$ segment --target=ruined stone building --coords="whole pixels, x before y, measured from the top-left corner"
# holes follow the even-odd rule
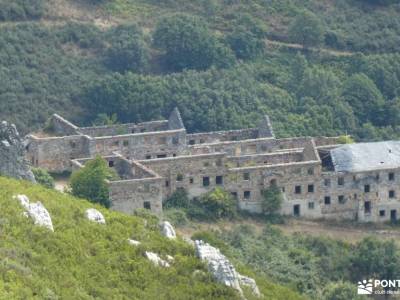
[[[255,212],[261,212],[262,191],[272,185],[278,186],[283,192],[284,200],[281,213],[286,215],[303,216],[309,218],[342,218],[363,221],[384,221],[398,218],[400,189],[400,141],[340,145],[340,138],[316,137],[275,138],[269,118],[265,116],[257,128],[191,134],[187,133],[178,110],[174,109],[168,120],[131,124],[90,127],[79,127],[54,114],[49,121],[45,132],[30,135],[27,148],[28,158],[34,166],[44,168],[52,172],[70,171],[79,168],[96,155],[101,155],[118,174],[120,178],[109,183],[112,208],[129,214],[138,208],[147,208],[156,213],[162,213],[162,202],[179,188],[185,188],[191,197],[197,197],[217,187],[222,187],[234,196],[240,209]]]

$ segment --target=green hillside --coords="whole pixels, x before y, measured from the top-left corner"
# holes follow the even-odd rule
[[[268,113],[275,125],[277,136],[353,134],[358,140],[370,140],[399,138],[400,114],[400,57],[398,51],[400,35],[400,5],[397,1],[337,0],[333,1],[261,0],[242,1],[214,0],[189,1],[177,0],[162,1],[152,0],[60,0],[10,1],[0,0],[0,15],[0,119],[12,120],[24,134],[41,126],[51,113],[57,112],[79,124],[92,124],[100,114],[116,114],[119,122],[151,120],[166,117],[174,106],[178,106],[190,132],[255,126],[263,113]],[[305,49],[298,43],[305,43]]]
[[[129,216],[97,207],[105,216],[107,224],[103,225],[87,221],[83,212],[94,204],[29,183],[4,178],[0,178],[0,263],[0,299],[186,299],[240,299],[239,295],[231,289],[215,283],[206,271],[206,267],[194,256],[194,249],[181,239],[172,241],[160,236],[157,219],[150,217]],[[54,229],[53,233],[44,228],[33,225],[32,221],[22,215],[23,210],[17,201],[11,197],[16,194],[26,194],[32,202],[41,201],[48,210],[52,218]],[[261,278],[257,282],[266,299],[304,299],[289,290]],[[163,255],[172,255],[176,260],[170,268],[157,267],[145,258],[144,251],[151,251]],[[143,243],[136,247],[128,244],[127,238],[138,240]],[[247,299],[254,299],[249,294]]]

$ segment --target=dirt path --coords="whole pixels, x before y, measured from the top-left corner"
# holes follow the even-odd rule
[[[314,221],[299,219],[290,219],[281,225],[273,225],[280,229],[285,234],[289,235],[302,234],[319,237],[326,237],[351,243],[354,243],[368,236],[374,236],[380,239],[394,239],[399,240],[400,236],[400,228],[393,227],[382,224],[356,224],[345,222]],[[210,223],[193,223],[188,226],[177,228],[177,232],[184,237],[190,238],[196,231],[221,230],[229,230],[238,225],[251,225],[258,234],[261,234],[265,226],[265,223],[261,221],[251,220],[239,220],[241,221]]]
[[[287,48],[301,50],[305,50],[304,46],[299,44],[283,42],[278,41],[274,40],[266,39],[265,42],[267,47],[274,48],[282,48],[280,47]],[[355,54],[355,52],[347,51],[333,50],[335,49],[319,48],[312,47],[307,49],[308,50],[313,52],[317,52],[324,53],[334,56],[350,56]]]
[[[314,236],[326,237],[338,240],[341,240],[352,243],[356,242],[368,236],[374,236],[380,239],[392,239],[390,238],[398,239],[400,236],[400,228],[392,227],[388,225],[380,224],[355,224],[343,222],[344,223],[334,223],[326,221],[313,221],[297,219],[292,219],[283,225],[277,225],[285,234],[297,234],[299,233]]]

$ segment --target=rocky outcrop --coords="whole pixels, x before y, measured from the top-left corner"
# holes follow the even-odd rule
[[[258,297],[261,297],[261,294],[255,280],[252,278],[239,274],[239,282],[241,286],[247,286],[251,288],[252,293]]]
[[[4,121],[0,123],[0,175],[11,177],[18,179],[22,179],[31,181],[35,183],[35,179],[33,173],[31,172],[29,164],[25,158],[25,148],[24,141],[20,137],[15,126]]]
[[[154,263],[154,265],[159,266],[166,267],[170,267],[170,264],[166,261],[160,258],[158,254],[151,252],[146,251],[145,254],[148,259]]]
[[[35,225],[37,225],[45,227],[52,231],[54,231],[54,230],[51,218],[49,213],[46,208],[45,208],[41,202],[31,203],[30,202],[29,198],[25,195],[18,195],[13,198],[16,198],[24,208],[25,210],[24,214],[28,217],[31,217],[33,220]]]
[[[87,209],[85,213],[87,219],[91,221],[96,222],[100,224],[106,224],[106,222],[104,216],[103,217],[102,213],[95,209],[91,208],[89,209]]]
[[[243,295],[243,290],[242,292],[241,286],[249,286],[252,290],[254,295],[260,297],[261,295],[254,279],[241,275],[236,271],[234,267],[230,262],[220,251],[220,250],[202,241],[196,240],[195,243],[196,254],[201,260],[206,262],[208,266],[209,271],[214,277],[217,281],[222,283],[237,290]]]
[[[138,246],[142,243],[140,242],[135,240],[129,239],[128,238],[128,243],[131,245],[136,246]]]
[[[175,231],[173,227],[168,221],[164,221],[161,225],[162,234],[166,237],[170,239],[176,239],[176,235]]]

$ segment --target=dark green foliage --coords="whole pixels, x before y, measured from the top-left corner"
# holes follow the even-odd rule
[[[376,125],[382,124],[384,119],[382,116],[383,111],[384,99],[381,93],[372,80],[368,78],[365,74],[355,74],[347,80],[344,84],[343,93],[342,92],[343,97],[352,107],[355,114],[362,123],[366,122],[370,122]]]
[[[187,218],[187,214],[185,210],[184,209],[180,209],[171,208],[164,210],[164,217],[173,224],[173,225],[178,227],[187,225],[189,223],[189,219]]]
[[[216,221],[222,219],[231,219],[235,218],[237,214],[236,207],[236,201],[229,193],[220,188],[216,188],[198,198],[189,199],[188,195],[185,189],[181,188],[178,189],[164,202],[163,207],[166,211],[167,219],[178,225],[184,225],[187,221],[187,216],[191,219],[205,221]]]
[[[92,80],[104,72],[98,59],[91,56],[85,57],[84,53],[94,51],[92,47],[86,48],[95,40],[93,30],[82,30],[87,27],[77,26],[70,24],[52,29],[41,25],[27,23],[22,25],[0,27],[0,66],[0,119],[6,119],[16,124],[21,133],[25,134],[43,125],[48,117],[55,112],[60,112],[63,116],[73,119],[80,115],[82,109],[74,103],[72,95],[79,93]]]
[[[259,56],[263,53],[265,47],[265,43],[264,39],[266,34],[266,30],[261,22],[258,22],[258,20],[254,20],[250,15],[245,14],[240,17],[237,21],[233,23],[233,31],[227,35],[227,41],[231,48],[235,53],[236,57],[243,60],[255,58]]]
[[[32,168],[32,171],[37,182],[38,183],[48,188],[54,188],[54,180],[46,170],[39,168]]]
[[[400,276],[400,273],[397,266],[400,262],[400,255],[398,247],[393,240],[382,242],[374,238],[366,238],[355,247],[351,260],[351,266],[353,270],[351,275],[355,281],[357,278],[372,278],[379,279],[396,278]]]
[[[110,207],[109,192],[108,186],[105,180],[107,179],[111,179],[116,177],[115,171],[109,168],[105,160],[99,156],[98,156],[92,160],[88,161],[82,169],[76,171],[72,174],[70,182],[72,193],[74,196],[87,199],[94,203],[98,203],[106,207]]]
[[[322,23],[320,19],[316,15],[309,11],[305,10],[298,15],[291,24],[288,30],[291,41],[301,44],[306,47],[315,47],[320,45],[323,41],[325,31]]]
[[[333,283],[329,284],[324,288],[323,293],[323,299],[326,300],[346,300],[350,299],[355,300],[361,300],[364,298],[361,296],[357,295],[357,292],[356,287],[354,283],[346,282],[347,283],[339,282],[337,283]]]
[[[36,19],[41,18],[45,11],[45,0],[0,0],[0,21],[14,21],[32,19]]]
[[[227,192],[220,188],[215,188],[215,189],[203,195],[199,198],[193,200],[188,210],[188,214],[191,218],[203,220],[217,220],[223,218],[227,218],[231,219],[235,217],[237,213],[236,210],[236,200]]]
[[[101,113],[97,115],[97,116],[93,122],[94,127],[95,126],[112,125],[118,124],[118,118],[116,114],[113,114],[109,116],[107,114]]]
[[[6,119],[16,124],[20,131],[24,134],[41,126],[52,113],[57,112],[78,124],[91,125],[99,114],[118,115],[119,122],[137,122],[166,117],[175,105],[179,106],[189,131],[221,130],[255,126],[263,113],[271,114],[278,137],[306,135],[336,135],[351,134],[357,140],[393,139],[399,137],[398,103],[400,80],[399,54],[343,56],[313,55],[306,57],[288,52],[271,49],[244,63],[237,63],[233,68],[221,70],[219,62],[230,55],[218,55],[213,63],[214,67],[202,72],[189,71],[178,74],[160,75],[171,70],[160,63],[160,52],[150,49],[149,71],[154,73],[148,76],[128,74],[127,70],[141,73],[146,69],[140,46],[150,47],[149,38],[142,35],[140,29],[124,25],[102,30],[93,25],[85,23],[73,23],[52,27],[28,22],[21,25],[5,25],[0,28],[0,45],[2,49],[0,56],[0,119]],[[167,19],[190,18],[186,26],[170,26],[176,29],[199,31],[199,36],[204,37],[197,45],[205,41],[219,51],[229,53],[229,49],[221,42],[237,29],[259,41],[264,37],[269,20],[265,14],[273,13],[287,19],[288,24],[303,6],[298,7],[291,2],[271,1],[268,11],[258,9],[255,15],[255,6],[249,5],[245,11],[243,4],[235,3],[229,6],[219,3],[203,3],[208,7],[215,7],[214,16],[203,15],[205,22],[195,17],[177,15]],[[360,1],[331,6],[331,10],[321,13],[320,8],[312,1],[306,5],[308,10],[319,14],[331,31],[343,35],[347,47],[359,48],[364,45],[363,50],[366,54],[374,48],[357,42],[377,43],[377,49],[396,49],[400,43],[390,37],[400,35],[396,33],[385,34],[390,31],[397,32],[396,10],[362,5]],[[179,8],[184,11],[197,8],[197,3],[180,1],[169,1],[168,3],[150,2],[163,8]],[[368,36],[376,31],[371,25],[386,29],[384,34]],[[276,28],[286,27],[268,26],[268,37],[274,37]],[[115,50],[115,64],[110,62],[111,53]],[[127,73],[122,76],[111,72],[115,70]],[[356,74],[365,74],[370,80],[360,78]],[[138,47],[138,52],[128,50],[134,45]],[[199,52],[194,51],[193,61],[202,61],[194,58]],[[348,37],[356,31],[356,38]],[[367,22],[359,27],[358,22]],[[346,20],[338,19],[341,15]]]
[[[262,209],[264,214],[269,215],[273,215],[278,213],[281,207],[283,200],[283,198],[281,190],[278,186],[274,185],[272,185],[272,186],[262,191],[263,198],[262,205]]]
[[[228,49],[218,41],[216,37],[204,21],[196,17],[182,14],[178,14],[164,19],[159,22],[153,34],[154,45],[165,53],[165,59],[167,64],[167,68],[174,71],[180,71],[184,69],[192,69],[203,70],[208,68],[212,65],[216,65],[220,67],[229,66],[232,62],[232,56]]]
[[[188,194],[186,190],[182,188],[178,188],[163,204],[163,208],[188,208],[190,200],[189,199]]]
[[[130,71],[137,72],[142,72],[147,69],[149,56],[149,51],[143,37],[143,34],[139,28],[135,25],[120,25],[108,33],[110,42],[109,48],[107,51],[107,57],[106,62],[108,67],[112,70],[120,72]]]
[[[333,299],[337,300],[352,299],[359,300],[356,295],[356,282],[363,278],[397,278],[398,272],[396,266],[400,256],[400,250],[394,241],[382,241],[372,238],[364,239],[354,245],[327,238],[302,235],[286,235],[271,225],[267,226],[262,234],[258,233],[248,226],[238,226],[229,230],[201,232],[193,234],[193,239],[202,239],[219,248],[226,255],[237,264],[241,264],[252,267],[255,273],[262,277],[267,277],[279,282],[285,282],[289,286],[313,299]]]

